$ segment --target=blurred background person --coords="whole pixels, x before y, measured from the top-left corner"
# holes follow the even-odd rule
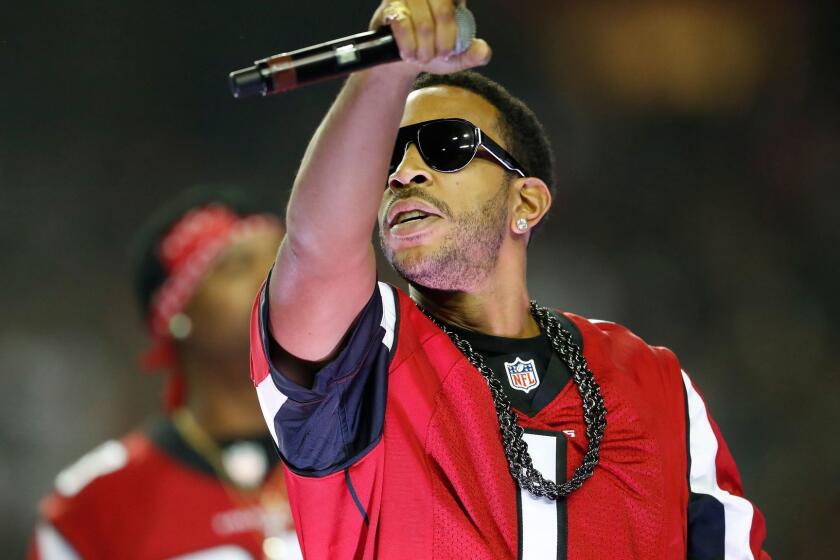
[[[249,312],[255,295],[274,257],[284,229],[278,216],[263,213],[241,192],[227,188],[199,188],[187,192],[159,211],[140,233],[135,244],[135,289],[153,344],[142,357],[144,369],[165,371],[164,413],[119,440],[109,440],[57,474],[54,491],[43,501],[30,550],[30,559],[168,558],[185,556],[239,559],[300,557],[277,458],[247,377]]]

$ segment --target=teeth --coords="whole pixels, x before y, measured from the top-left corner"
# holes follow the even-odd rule
[[[416,219],[420,219],[424,218],[428,215],[423,212],[415,210],[413,211],[402,213],[397,217],[396,223],[400,224],[410,220]]]

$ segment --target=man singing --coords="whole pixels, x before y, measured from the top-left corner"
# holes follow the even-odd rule
[[[352,74],[309,144],[289,202],[286,233],[273,270],[255,305],[252,321],[252,374],[266,420],[285,463],[288,490],[299,538],[306,558],[509,558],[542,559],[763,558],[764,519],[743,496],[735,463],[691,381],[669,349],[650,346],[621,326],[550,310],[529,301],[525,272],[528,242],[551,208],[553,181],[550,146],[534,113],[499,85],[467,69],[488,63],[491,53],[486,41],[476,39],[466,52],[453,56],[456,34],[451,0],[410,0],[381,4],[370,26],[391,25],[403,61]],[[377,281],[371,233],[375,223],[385,257],[410,285],[409,294]]]

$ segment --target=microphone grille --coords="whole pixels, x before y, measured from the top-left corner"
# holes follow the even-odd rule
[[[476,24],[474,16],[471,11],[462,5],[457,5],[455,11],[455,19],[457,27],[457,36],[455,50],[455,54],[460,54],[468,50],[476,34]]]

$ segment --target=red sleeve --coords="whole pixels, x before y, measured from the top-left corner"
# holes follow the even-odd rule
[[[142,433],[135,432],[119,440],[106,441],[60,472],[56,477],[54,490],[40,504],[39,520],[30,549],[30,559],[55,560],[112,558],[126,540],[125,532],[135,527],[126,519],[142,518],[142,510],[136,499],[138,493],[144,492],[142,482],[135,474],[140,471],[130,468],[147,447],[148,441]]]
[[[327,558],[372,559],[376,558],[375,537],[378,527],[382,487],[382,472],[384,454],[383,443],[381,442],[359,461],[347,468],[324,477],[311,477],[297,474],[285,467],[287,489],[298,538],[304,558]]]
[[[81,558],[96,558],[100,556],[94,539],[91,539],[90,525],[96,523],[94,512],[82,513],[83,502],[63,497],[54,492],[42,502],[40,519],[33,534],[28,553],[28,560],[77,560]]]
[[[63,534],[50,524],[44,521],[40,521],[37,526],[32,536],[27,554],[27,560],[81,560],[82,557],[75,546],[70,543]]]
[[[683,372],[688,419],[689,479],[690,495],[688,517],[688,557],[697,559],[718,558],[752,560],[769,560],[770,556],[761,548],[766,534],[764,516],[754,505],[744,498],[740,476],[737,467],[717,425],[708,413],[704,401],[685,372]]]
[[[270,346],[273,342],[268,331],[270,305],[267,288],[263,287],[253,309],[251,327],[251,374],[264,417],[283,460],[288,496],[300,545],[306,558],[338,558],[373,559],[376,555],[376,533],[378,528],[384,455],[383,427],[389,368],[396,346],[398,303],[396,289],[379,282],[336,358],[316,373],[312,389],[301,387],[289,380],[271,359]]]

